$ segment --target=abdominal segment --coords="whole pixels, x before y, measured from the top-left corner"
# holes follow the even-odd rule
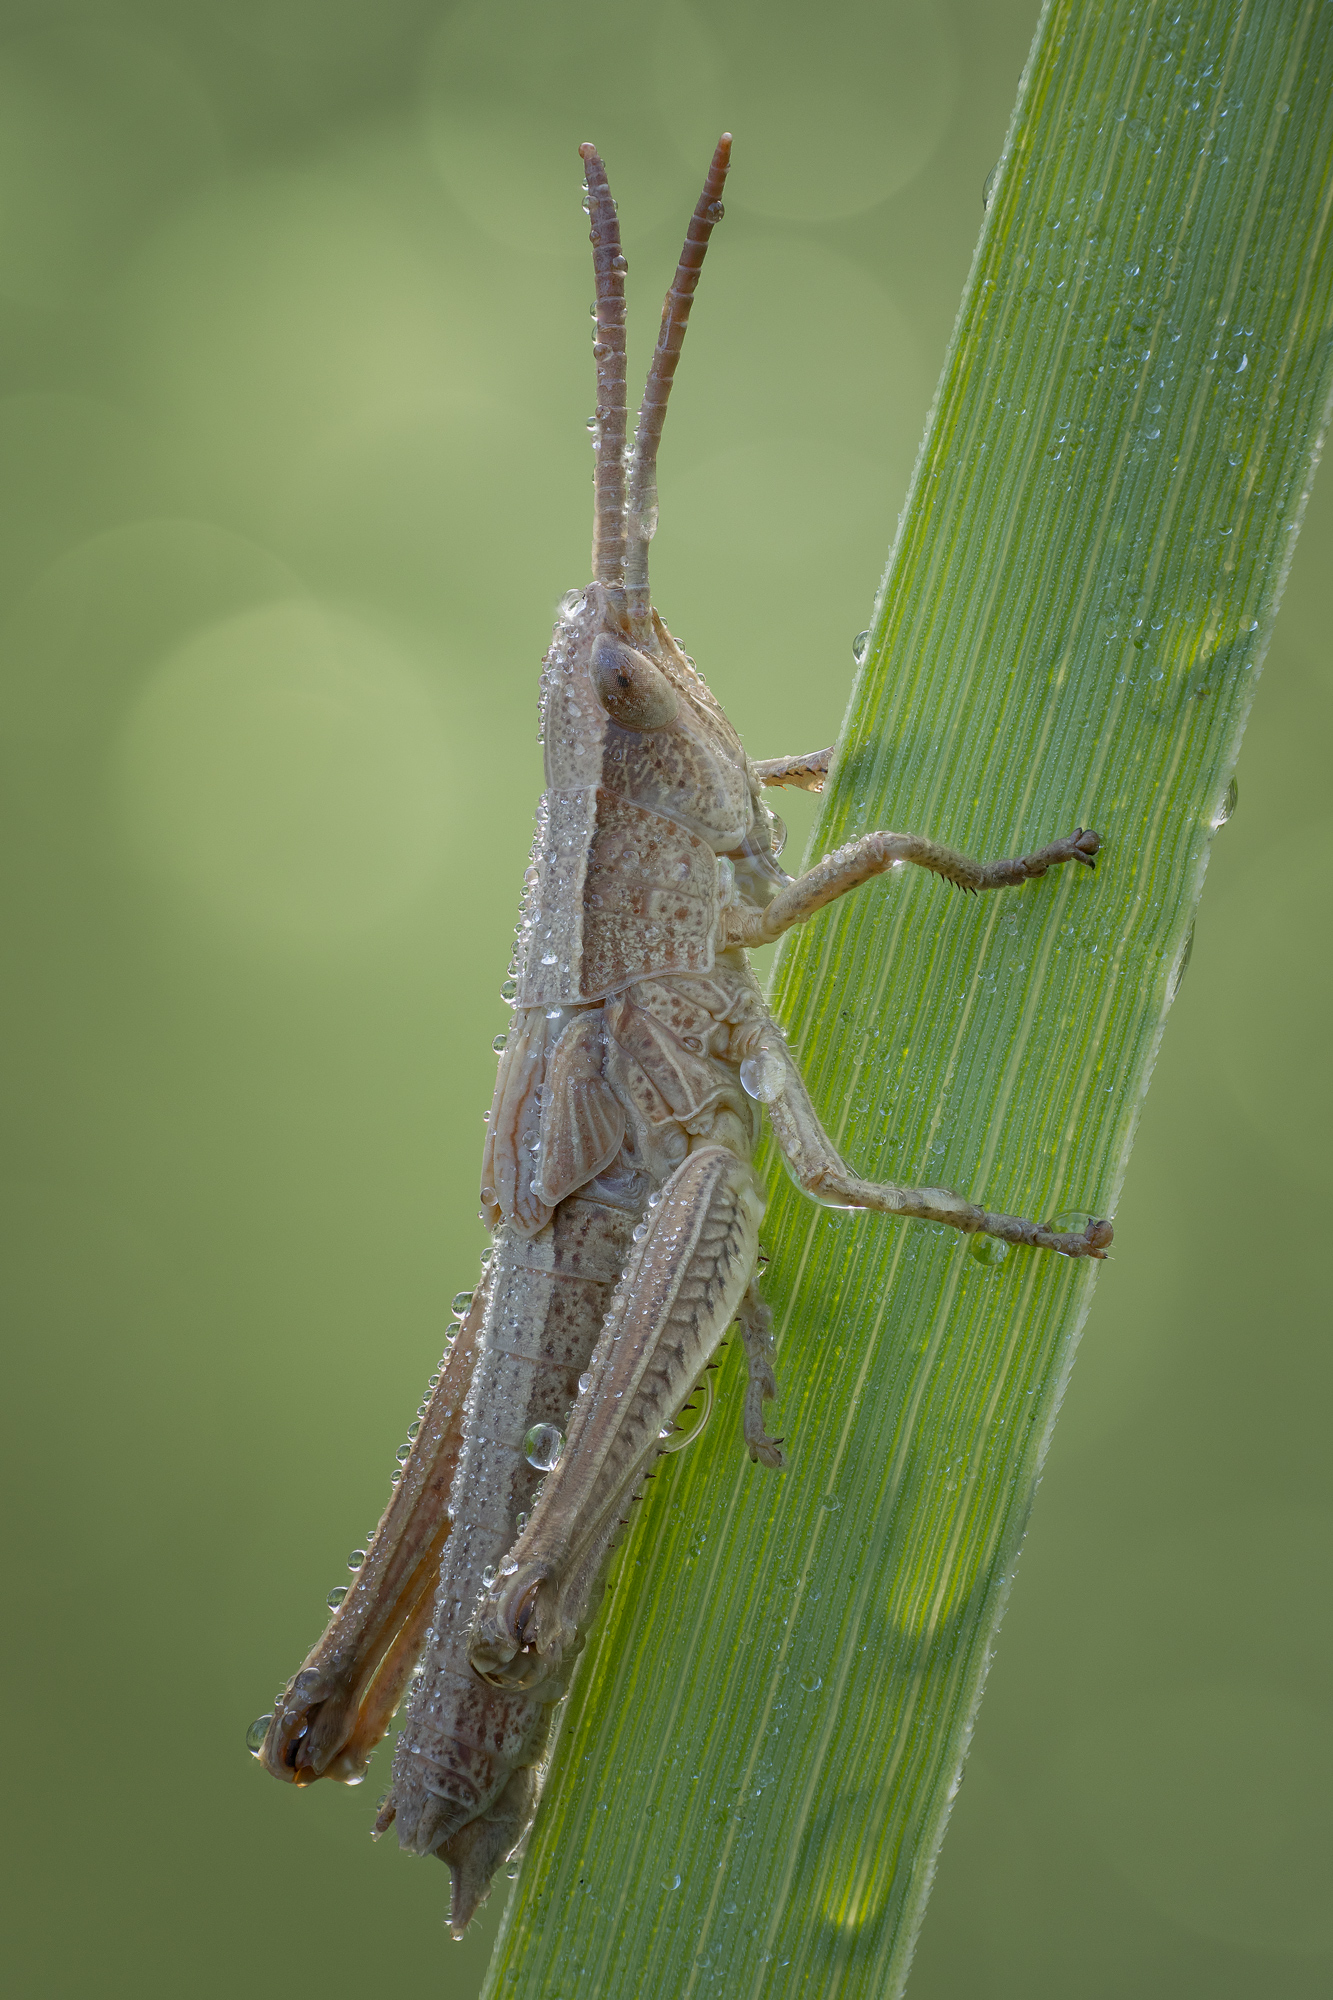
[[[486,1894],[490,1875],[525,1832],[537,1802],[552,1722],[601,1592],[597,1579],[585,1576],[576,1632],[567,1630],[561,1654],[514,1686],[497,1687],[475,1672],[468,1657],[478,1605],[525,1526],[546,1475],[561,1460],[572,1409],[593,1386],[589,1372],[619,1285],[632,1284],[649,1205],[692,1149],[705,1144],[737,1159],[746,1182],[758,1116],[737,1082],[737,1065],[764,1017],[763,1002],[745,968],[724,966],[708,975],[638,981],[600,1006],[520,1010],[501,1067],[488,1139],[483,1196],[499,1214],[481,1347],[464,1411],[464,1437],[451,1494],[439,1584],[377,1832],[396,1822],[400,1845],[414,1853],[438,1853],[452,1868],[456,1932]],[[563,1191],[580,1170],[591,1177],[573,1192]],[[594,1538],[603,1552],[611,1539],[609,1526]],[[611,1140],[623,1134],[615,1159],[607,1159]],[[745,1290],[748,1268],[727,1291]]]

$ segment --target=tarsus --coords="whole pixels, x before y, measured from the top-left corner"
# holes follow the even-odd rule
[[[625,565],[625,447],[627,426],[624,279],[626,261],[622,253],[618,220],[603,163],[593,143],[580,145],[588,194],[596,292],[594,350],[598,386],[594,439],[597,456],[594,479],[593,579],[615,588],[623,585]]]
[[[639,623],[649,616],[648,547],[654,525],[657,501],[656,460],[669,396],[700,272],[712,230],[722,213],[721,199],[730,159],[732,136],[725,132],[719,141],[686,234],[674,280],[666,295],[659,333],[637,421],[629,486],[624,574],[632,620]]]

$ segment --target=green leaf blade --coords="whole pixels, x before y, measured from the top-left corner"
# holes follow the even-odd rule
[[[835,1141],[867,1176],[951,1185],[991,1206],[1042,1218],[1065,1209],[1113,1212],[1326,418],[1333,281],[1333,27],[1326,8],[1269,3],[1192,8],[1051,6],[1043,17],[816,839],[821,853],[880,824],[923,830],[979,856],[1019,852],[1091,823],[1106,843],[1095,875],[1067,868],[1008,895],[967,900],[906,869],[826,912],[782,954],[775,1004]],[[487,1991],[881,1995],[901,1989],[1051,1427],[1092,1289],[1094,1269],[1019,1250],[989,1268],[952,1231],[814,1211],[768,1155],[770,1270],[790,1471],[776,1482],[742,1458],[734,1353],[722,1373],[731,1413],[654,1485],[572,1698],[561,1751]]]

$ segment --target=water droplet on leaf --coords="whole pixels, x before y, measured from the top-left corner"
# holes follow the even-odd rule
[[[997,1267],[1005,1262],[1009,1255],[1010,1246],[1002,1240],[987,1235],[975,1234],[969,1240],[968,1248],[970,1256],[979,1263],[988,1267]]]

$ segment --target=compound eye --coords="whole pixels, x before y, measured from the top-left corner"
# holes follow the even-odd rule
[[[674,720],[679,710],[679,697],[667,679],[645,654],[603,632],[594,640],[590,662],[591,677],[599,701],[611,720],[621,727],[640,732],[659,730]]]

